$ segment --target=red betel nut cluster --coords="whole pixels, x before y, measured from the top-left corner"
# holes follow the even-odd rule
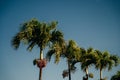
[[[47,62],[46,59],[40,59],[42,60],[37,60],[37,67],[42,68],[46,67]]]
[[[63,78],[67,77],[69,73],[67,73],[69,72],[65,70],[64,72],[63,70],[63,75],[62,73]]]

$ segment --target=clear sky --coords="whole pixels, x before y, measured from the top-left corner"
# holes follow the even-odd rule
[[[19,49],[16,52],[11,45],[11,40],[14,35],[19,31],[20,24],[24,23],[24,22],[29,20],[32,18],[36,18],[40,21],[44,21],[49,22],[55,20],[59,22],[58,27],[64,34],[66,40],[68,40],[72,39],[76,41],[78,45],[85,48],[92,47],[96,49],[98,49],[102,51],[107,50],[112,54],[116,54],[120,56],[120,0],[0,0],[0,80],[38,80],[39,70],[35,65],[34,67],[32,63],[33,59],[40,57],[39,56],[39,48],[35,47],[32,52],[30,52],[26,51],[26,46],[21,45]],[[61,59],[60,63],[56,65],[55,63],[54,65],[54,59],[52,59],[50,63],[48,63],[46,68],[43,69],[43,80],[68,80],[68,78],[63,79],[61,74],[64,69],[67,69],[66,61],[65,59]],[[78,69],[77,69],[76,73],[72,74],[72,80],[82,80],[83,75],[85,75],[82,70],[81,72],[80,65],[81,64],[77,64]],[[120,70],[120,66],[116,67],[115,67],[109,72],[106,71],[108,70],[103,70],[103,76],[107,76],[109,80],[112,75],[118,70]],[[97,80],[99,77],[99,71],[94,68],[95,67],[90,67],[89,71],[94,73],[94,77],[95,76],[93,80]],[[46,53],[46,50],[43,52]]]

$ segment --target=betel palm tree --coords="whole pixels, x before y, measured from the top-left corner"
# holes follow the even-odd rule
[[[72,63],[73,61],[79,59],[79,58],[81,55],[80,54],[80,50],[79,46],[77,46],[76,42],[72,40],[69,40],[68,44],[66,46],[66,52],[62,55],[67,59],[68,69],[69,80],[71,80],[71,75]],[[63,74],[64,74],[64,73],[63,72]]]
[[[24,23],[21,28],[21,30],[14,36],[12,40],[12,44],[15,49],[18,49],[20,45],[20,43],[25,43],[26,45],[26,42],[28,46],[27,50],[31,51],[33,48],[33,47],[37,45],[39,47],[40,51],[40,55],[39,59],[35,60],[37,59],[34,60],[34,64],[38,64],[37,65],[40,69],[39,76],[39,80],[42,80],[42,68],[45,67],[46,63],[46,62],[43,58],[43,49],[45,49],[45,47],[49,45],[50,46],[57,43],[57,44],[61,44],[63,40],[63,33],[61,31],[57,30],[56,31],[57,22],[46,23],[44,22],[40,22],[36,19],[33,19],[29,21]]]
[[[82,55],[80,59],[81,64],[81,68],[84,72],[85,71],[86,75],[87,76],[83,77],[83,79],[88,80],[89,76],[91,78],[93,78],[93,74],[88,72],[88,68],[93,64],[95,63],[95,58],[94,49],[91,47],[86,50],[84,49],[80,49],[82,50],[81,55]]]
[[[64,70],[63,73],[63,77],[66,77],[68,75],[69,76],[69,80],[71,80],[71,67],[72,69],[71,65],[71,61],[77,58],[79,58],[80,54],[78,53],[80,53],[80,49],[75,42],[76,41],[70,40],[68,40],[70,41],[63,46],[65,47],[61,47],[57,46],[51,48],[51,49],[47,54],[47,56],[46,56],[48,60],[50,60],[52,55],[54,54],[55,56],[55,63],[57,61],[58,62],[61,56],[67,59],[68,66],[68,70]]]
[[[88,48],[87,50],[83,48],[80,48],[80,53],[81,57],[80,55],[79,59],[75,60],[72,62],[72,66],[75,66],[76,63],[80,63],[81,64],[81,68],[85,73],[86,74],[83,78],[83,80],[88,80],[89,76],[91,78],[93,78],[93,74],[92,73],[88,73],[88,69],[91,65],[95,63],[95,59],[94,50],[92,47]]]
[[[113,66],[117,66],[119,63],[119,57],[115,55],[110,55],[109,52],[106,51],[102,52],[98,50],[95,50],[96,54],[96,68],[99,69],[100,69],[100,80],[104,80],[102,78],[102,70],[108,68],[108,70],[111,70]]]

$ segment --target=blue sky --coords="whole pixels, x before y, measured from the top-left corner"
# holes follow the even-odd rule
[[[26,46],[21,45],[19,49],[16,52],[11,45],[11,40],[14,35],[19,31],[20,24],[24,23],[24,22],[29,20],[32,18],[36,18],[40,21],[50,22],[55,20],[59,22],[57,28],[61,30],[64,34],[66,40],[68,40],[72,39],[76,41],[78,45],[85,48],[92,47],[96,49],[98,49],[102,51],[107,50],[112,54],[116,54],[120,56],[120,5],[120,1],[118,0],[1,0],[0,3],[0,38],[1,36],[0,43],[0,80],[38,80],[39,70],[35,65],[34,67],[32,63],[33,59],[40,57],[39,56],[39,48],[35,47],[32,52],[30,52],[26,51]],[[61,59],[60,63],[56,65],[55,63],[54,65],[54,59],[52,59],[50,63],[48,63],[46,68],[44,68],[43,75],[43,80],[68,80],[67,78],[63,79],[61,75],[63,70],[67,68],[66,61],[65,59]],[[78,70],[72,75],[72,79],[75,80],[82,80],[82,76],[84,75],[83,71],[81,71],[80,66],[80,64],[77,64]],[[103,70],[103,76],[107,76],[109,80],[112,75],[118,70],[120,70],[120,66],[116,67],[115,67],[109,72],[106,71],[108,70]],[[94,73],[94,80],[97,80],[99,77],[99,71],[98,71],[92,67],[91,66],[89,71]],[[43,52],[46,53],[46,50]]]

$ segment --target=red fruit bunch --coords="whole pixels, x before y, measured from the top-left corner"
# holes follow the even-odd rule
[[[46,59],[40,59],[42,60],[37,60],[37,67],[42,68],[46,67],[47,62]]]
[[[68,70],[64,70],[62,74],[63,78],[68,77],[68,73],[69,75]]]

